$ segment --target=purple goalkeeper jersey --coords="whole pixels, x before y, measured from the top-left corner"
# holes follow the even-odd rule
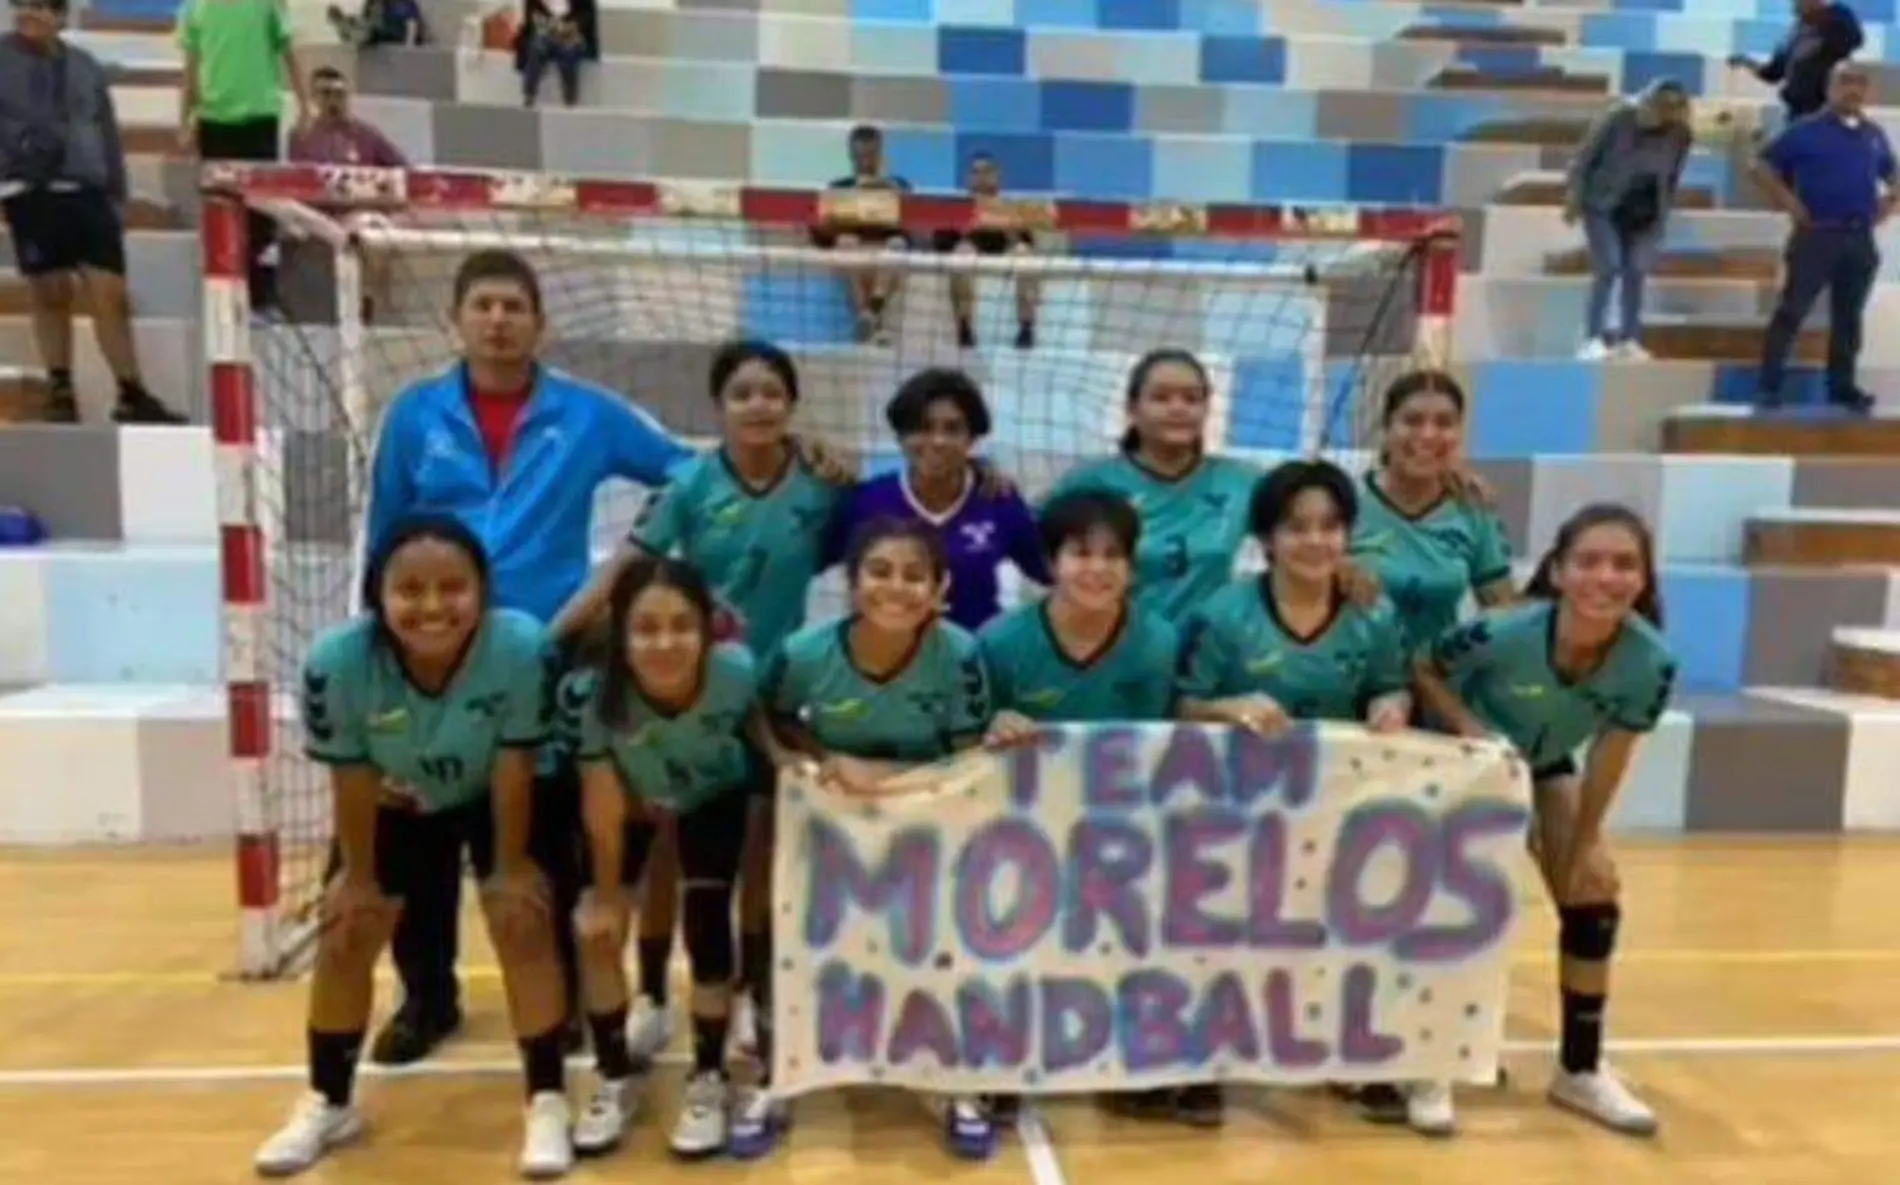
[[[1047,585],[1050,577],[1032,512],[1017,490],[998,496],[987,496],[978,490],[975,476],[964,497],[945,515],[933,515],[922,508],[911,495],[900,471],[863,481],[845,496],[834,519],[830,559],[839,560],[854,531],[863,523],[884,517],[923,522],[939,529],[951,575],[948,616],[952,622],[973,632],[1000,612],[999,571],[1005,560],[1013,564],[1025,578]]]

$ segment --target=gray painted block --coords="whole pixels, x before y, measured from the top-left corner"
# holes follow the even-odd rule
[[[949,118],[947,94],[941,79],[863,76],[851,80],[850,114],[853,119],[863,119],[883,123],[933,126],[946,124]]]
[[[699,123],[681,120],[659,120],[653,122],[649,132],[653,155],[652,170],[657,177],[740,181],[746,178],[750,163],[750,128],[743,125]]]
[[[614,112],[580,111],[546,111],[541,114],[540,142],[543,166],[549,170],[582,177],[645,179],[654,177],[654,153],[649,134],[650,122]]]
[[[42,520],[51,538],[58,540],[117,541],[123,537],[117,429],[102,425],[59,426],[26,424],[0,425],[0,504],[25,506]]]
[[[1824,684],[1833,628],[1839,626],[1883,626],[1889,589],[1887,572],[1877,569],[1850,570],[1757,569],[1751,573],[1743,683],[1752,686],[1812,686]]]
[[[422,99],[437,102],[453,102],[456,98],[456,51],[452,48],[422,48],[416,49],[380,48],[376,51],[359,54],[355,65],[356,89],[362,94]]]
[[[435,109],[434,141],[441,161],[462,167],[525,170],[543,169],[539,141],[539,121],[537,112],[497,107],[439,105]]]
[[[1223,99],[1218,89],[1198,86],[1157,86],[1140,86],[1135,93],[1134,128],[1139,133],[1212,134],[1220,132],[1223,120]]]
[[[1407,121],[1404,109],[1407,96],[1390,92],[1320,91],[1317,97],[1315,116],[1316,139],[1363,143],[1398,143],[1406,139]]]
[[[851,80],[848,75],[824,72],[763,68],[758,71],[757,91],[755,101],[757,115],[764,118],[853,119]],[[871,113],[860,113],[867,118],[877,118]]]
[[[1684,821],[1690,832],[1827,833],[1839,831],[1843,817],[1848,733],[1847,719],[1830,713],[1749,696],[1714,699],[1687,698],[1676,706],[1694,715],[1696,724]]]

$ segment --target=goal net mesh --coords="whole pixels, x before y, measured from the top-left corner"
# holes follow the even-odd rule
[[[537,269],[546,311],[545,363],[624,394],[696,446],[718,443],[707,372],[713,350],[731,337],[765,338],[789,350],[801,374],[796,429],[858,456],[868,476],[898,463],[883,407],[902,379],[927,366],[962,367],[980,383],[994,423],[982,452],[1034,499],[1070,464],[1112,452],[1125,424],[1125,382],[1136,360],[1151,348],[1189,349],[1212,376],[1209,449],[1266,461],[1290,454],[1354,454],[1375,425],[1379,389],[1409,366],[1443,363],[1420,346],[1422,273],[1440,239],[1360,237],[1334,215],[1323,238],[1305,224],[1223,236],[1178,211],[1158,221],[1092,206],[1076,226],[1046,206],[989,211],[1030,234],[955,235],[970,226],[971,211],[914,220],[910,210],[821,207],[817,220],[848,235],[872,217],[904,232],[880,246],[835,245],[806,218],[602,213],[499,203],[390,200],[386,186],[368,203],[330,177],[317,200],[242,190],[249,213],[269,219],[278,242],[277,310],[251,317],[247,331],[257,417],[254,499],[265,548],[260,674],[273,694],[257,829],[270,839],[275,889],[264,928],[248,930],[244,964],[258,975],[293,967],[310,935],[330,831],[328,779],[305,758],[294,700],[298,669],[314,636],[355,611],[369,462],[382,411],[408,383],[454,365],[459,348],[450,314],[452,277],[473,250],[513,250]],[[597,491],[592,544],[603,559],[633,523],[646,491],[612,481]],[[877,325],[854,315],[848,286],[873,281],[895,289]],[[833,575],[811,591],[814,616],[839,611],[842,589]]]

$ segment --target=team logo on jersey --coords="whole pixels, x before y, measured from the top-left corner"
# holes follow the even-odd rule
[[[940,714],[947,709],[948,696],[933,692],[913,692],[908,697],[911,703],[920,713],[933,716]]]
[[[868,701],[858,697],[853,697],[848,699],[826,703],[822,702],[816,705],[816,711],[821,715],[837,719],[848,720],[862,718],[868,711]]]
[[[485,719],[492,720],[498,718],[505,709],[508,699],[508,692],[497,692],[470,698],[465,703],[466,710]]]
[[[1392,531],[1383,531],[1369,534],[1353,541],[1348,549],[1353,554],[1376,554],[1384,551],[1393,538]]]
[[[1025,704],[1040,708],[1052,707],[1062,700],[1064,693],[1061,689],[1051,688],[1045,688],[1027,692],[1022,695],[1022,699]]]
[[[1511,694],[1517,698],[1526,699],[1539,699],[1545,696],[1548,690],[1542,683],[1512,683],[1509,688]]]
[[[1248,674],[1254,675],[1265,674],[1275,670],[1284,663],[1286,656],[1284,651],[1277,649],[1267,651],[1248,660],[1245,667]]]
[[[409,715],[406,708],[399,707],[387,711],[370,713],[366,718],[366,727],[373,732],[386,733],[401,732],[409,727]]]
[[[959,529],[968,550],[975,553],[981,553],[991,550],[996,527],[995,523],[986,521],[965,523],[961,525]]]

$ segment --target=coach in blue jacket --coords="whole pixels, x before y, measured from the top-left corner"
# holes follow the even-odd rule
[[[396,397],[383,420],[374,457],[366,538],[371,548],[394,520],[417,509],[452,513],[482,538],[492,561],[492,602],[548,621],[580,587],[590,567],[590,524],[597,487],[610,476],[656,487],[692,452],[621,395],[541,365],[536,356],[545,326],[539,277],[524,259],[508,251],[480,251],[464,260],[453,282],[453,317],[464,355],[451,369],[413,384]],[[413,883],[431,889],[406,900],[392,951],[405,990],[402,1006],[373,1042],[372,1058],[389,1065],[422,1059],[461,1023],[455,968],[461,873],[459,851],[454,865]],[[572,994],[578,991],[570,919],[579,890],[578,788],[570,764],[556,763],[536,791],[533,835],[536,858],[549,877],[555,927]]]

